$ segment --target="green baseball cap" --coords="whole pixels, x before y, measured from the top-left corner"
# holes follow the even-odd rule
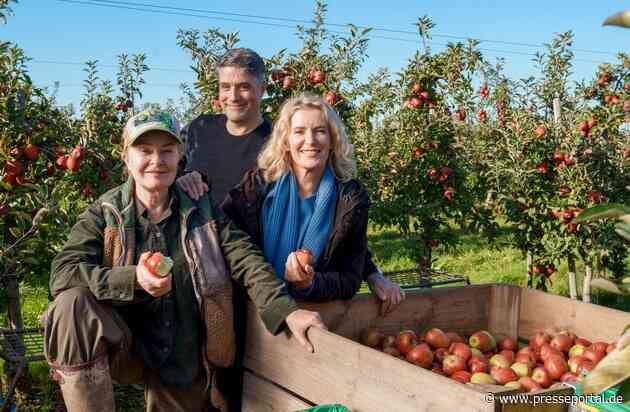
[[[184,143],[180,133],[181,128],[179,122],[175,116],[165,111],[149,110],[145,110],[129,118],[125,126],[125,136],[128,141],[127,144],[131,145],[144,133],[157,130],[166,132],[173,136],[180,145]]]

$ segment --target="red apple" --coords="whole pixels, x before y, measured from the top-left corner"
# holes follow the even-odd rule
[[[575,383],[577,380],[577,375],[571,372],[566,372],[565,375],[564,373],[560,379],[560,382],[564,383],[575,384]]]
[[[567,354],[573,345],[574,339],[567,335],[560,334],[555,336],[554,336],[550,343],[551,346],[559,351]]]
[[[551,355],[544,361],[544,367],[548,372],[550,378],[555,380],[559,380],[564,373],[568,372],[567,363],[563,357],[555,355]]]
[[[511,369],[514,370],[519,377],[528,376],[530,373],[531,368],[530,367],[527,363],[521,362],[515,362],[515,363],[511,365]]]
[[[451,376],[450,374],[451,379],[452,379],[464,384],[470,382],[471,377],[471,373],[467,371],[463,370],[462,370],[454,372]]]
[[[447,337],[448,337],[451,342],[451,343],[458,342],[464,342],[464,339],[458,334],[454,332],[446,332]]]
[[[498,384],[503,385],[509,382],[518,380],[519,378],[515,371],[508,367],[497,367],[491,374]]]
[[[594,365],[598,364],[601,360],[606,355],[606,351],[598,351],[593,348],[594,347],[590,347],[586,349],[585,349],[582,356],[591,361]]]
[[[584,338],[579,338],[579,337],[575,339],[575,344],[584,346],[585,348],[591,346],[592,342]]]
[[[552,382],[548,372],[542,367],[536,367],[532,372],[531,378],[538,384],[543,388],[546,388],[550,386]]]
[[[476,348],[484,352],[496,349],[496,341],[492,335],[487,331],[479,331],[472,334],[469,340],[469,344],[471,348]]]
[[[571,357],[568,361],[568,366],[570,371],[574,373],[577,373],[578,368],[581,363],[588,360],[584,357],[579,355],[578,355]]]
[[[29,143],[25,146],[24,151],[24,153],[27,158],[32,161],[36,161],[38,159],[39,153],[39,148],[35,145],[31,143]]]
[[[449,354],[448,350],[444,348],[438,348],[433,352],[434,354],[434,358],[441,364],[446,356]]]
[[[542,138],[545,134],[545,130],[544,126],[539,126],[535,128],[534,132],[538,138]]]
[[[495,354],[497,355],[494,355],[490,358],[489,363],[491,366],[495,366],[505,368],[509,368],[512,362],[511,362],[504,356],[500,354]]]
[[[596,351],[605,353],[608,347],[608,343],[607,342],[597,341],[599,342],[594,342],[591,347]]]
[[[406,360],[411,363],[422,367],[426,369],[430,368],[432,365],[434,357],[429,347],[426,343],[422,343],[415,346],[409,350],[406,354]]]
[[[10,175],[19,176],[24,172],[24,167],[22,163],[20,161],[16,160],[8,160],[5,164],[5,170],[6,174]]]
[[[520,377],[519,381],[523,387],[527,392],[531,392],[535,391],[543,389],[542,388],[533,378],[529,377]]]
[[[414,331],[410,330],[402,330],[397,337],[396,344],[397,349],[404,355],[405,355],[410,351],[412,347],[416,346],[418,342],[418,339]]]
[[[498,344],[499,349],[504,350],[516,351],[518,348],[518,344],[516,340],[510,337],[506,337],[502,339],[501,339]]]
[[[515,362],[518,363],[522,363],[527,364],[531,371],[536,365],[536,360],[531,354],[527,353],[522,353],[524,354],[517,354],[515,358]]]
[[[330,90],[326,92],[324,98],[326,102],[327,103],[331,106],[335,106],[335,105],[338,101],[338,97],[335,91],[332,91]]]
[[[424,340],[433,348],[449,348],[450,342],[446,334],[441,330],[437,328],[430,328],[425,334]]]
[[[283,89],[291,89],[293,86],[294,82],[292,78],[288,76],[283,79],[282,84]]]
[[[595,366],[595,364],[591,361],[587,359],[586,359],[578,365],[576,372],[577,376],[581,376],[583,373],[592,371]]]
[[[443,361],[442,366],[445,373],[449,376],[458,371],[465,370],[466,368],[466,363],[464,359],[456,355],[451,355],[446,356]]]
[[[585,346],[577,344],[576,344],[572,346],[568,353],[569,357],[573,357],[582,355],[585,349],[586,349]]]
[[[562,352],[561,352],[554,348],[549,344],[546,343],[541,346],[540,351],[540,359],[544,362],[549,356],[554,355],[562,356]]]
[[[457,355],[461,357],[466,361],[467,361],[471,358],[472,354],[471,350],[470,350],[469,346],[464,343],[458,342],[454,343],[452,343],[449,348],[449,353]]]
[[[469,360],[468,364],[469,370],[474,373],[481,372],[486,372],[486,374],[489,370],[489,364],[486,358],[484,357],[478,357],[474,356]]]
[[[477,373],[473,373],[470,379],[471,384],[472,383],[479,384],[486,384],[495,385],[496,383],[495,379],[489,374],[488,373],[480,372],[475,372]]]
[[[504,356],[510,363],[511,364],[514,362],[515,358],[515,353],[511,350],[501,350],[499,353],[499,354]]]

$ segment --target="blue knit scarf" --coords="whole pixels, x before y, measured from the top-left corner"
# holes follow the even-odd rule
[[[300,226],[299,205],[300,200],[298,184],[293,173],[287,173],[275,182],[264,199],[263,208],[263,253],[281,279],[285,280],[285,265],[288,255],[295,250],[303,248],[310,250],[313,256],[313,265],[314,267],[323,253],[331,231],[337,194],[336,182],[330,166],[328,164],[317,188],[313,214],[308,224],[302,244],[298,244],[299,230]]]

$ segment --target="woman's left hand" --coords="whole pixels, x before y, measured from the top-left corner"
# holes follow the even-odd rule
[[[288,255],[285,265],[285,277],[286,281],[291,283],[299,289],[307,289],[311,284],[315,275],[315,272],[312,266],[308,265],[303,268],[298,260],[295,252],[293,252]]]

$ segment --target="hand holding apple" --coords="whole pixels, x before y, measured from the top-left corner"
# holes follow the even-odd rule
[[[154,297],[160,297],[170,292],[172,285],[172,275],[168,274],[167,276],[161,277],[154,275],[150,270],[146,263],[147,261],[153,254],[152,252],[145,252],[140,257],[139,263],[136,267],[136,282],[141,288]]]
[[[292,283],[297,289],[306,289],[310,287],[315,276],[315,272],[312,266],[312,256],[309,250],[301,249],[289,254],[285,266],[285,277],[286,281]]]

